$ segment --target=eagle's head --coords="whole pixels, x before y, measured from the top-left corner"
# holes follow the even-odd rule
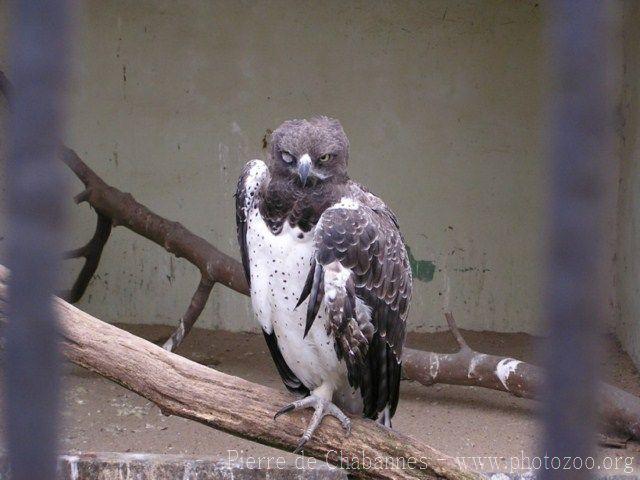
[[[347,180],[347,165],[349,153],[349,142],[339,121],[323,116],[308,119],[286,121],[271,134],[269,153],[269,167],[273,176],[283,179],[287,179],[304,188],[311,188],[322,183],[331,181],[338,182]]]

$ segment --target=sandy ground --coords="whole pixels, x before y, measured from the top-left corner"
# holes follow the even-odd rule
[[[289,462],[296,462],[296,456],[249,442],[184,419],[164,416],[153,404],[115,384],[73,365],[66,365],[63,417],[65,427],[61,441],[62,450],[72,453],[108,451],[122,452],[177,453],[193,455],[219,456],[223,459],[242,460],[242,456],[283,457]],[[417,383],[405,381],[402,385],[400,404],[394,422],[394,429],[423,439],[442,452],[458,457],[469,466],[486,471],[508,470],[519,467],[535,454],[535,446],[540,434],[536,419],[537,404],[533,401],[520,399],[501,393],[472,387],[446,386],[425,387]],[[198,362],[264,385],[284,389],[272,363],[261,335],[196,329],[188,338],[178,353]],[[537,351],[536,341],[528,335],[479,332],[463,332],[472,347],[485,353],[502,354],[533,362]],[[640,377],[629,359],[612,340],[607,340],[603,370],[607,381],[640,396]],[[630,472],[640,473],[640,445],[629,441],[624,449],[600,449],[596,466],[603,462],[601,469],[618,464],[618,472]],[[455,344],[447,332],[431,334],[413,334],[407,342],[412,347],[446,352],[455,350]],[[169,327],[123,325],[127,330],[151,340],[159,340],[170,332]]]

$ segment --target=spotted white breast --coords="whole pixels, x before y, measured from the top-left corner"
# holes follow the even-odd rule
[[[333,342],[327,333],[325,315],[322,308],[310,332],[304,337],[306,301],[296,308],[314,254],[313,231],[304,232],[285,223],[280,233],[274,236],[256,207],[257,191],[262,182],[268,179],[267,167],[260,161],[254,161],[246,180],[247,192],[245,212],[247,225],[246,239],[250,272],[251,296],[255,317],[266,332],[276,334],[279,348],[287,364],[304,385],[311,390],[328,381],[343,395],[352,396],[346,380],[346,368],[343,362],[338,361]]]

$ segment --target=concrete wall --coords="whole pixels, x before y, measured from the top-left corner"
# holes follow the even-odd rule
[[[535,1],[325,2],[189,2],[96,0],[84,2],[78,15],[68,137],[67,141],[105,180],[130,193],[158,213],[181,222],[228,253],[237,256],[232,194],[238,174],[246,160],[264,155],[260,144],[266,128],[274,128],[287,118],[326,114],[340,118],[351,141],[351,175],[383,197],[396,212],[422,278],[416,281],[409,328],[429,331],[443,327],[442,308],[453,309],[461,326],[475,329],[539,332],[540,261],[544,202],[547,185],[543,150],[545,77],[543,73],[542,14]],[[99,271],[79,306],[107,321],[174,324],[185,308],[199,279],[194,267],[120,227],[107,245]],[[241,330],[255,329],[247,300],[218,286],[198,325]],[[75,247],[90,237],[95,219],[87,207],[70,207]],[[67,280],[71,282],[72,263],[67,263]]]

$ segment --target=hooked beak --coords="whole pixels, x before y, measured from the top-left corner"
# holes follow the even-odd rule
[[[307,180],[311,167],[311,159],[308,154],[304,154],[299,160],[298,165],[298,174],[302,184],[302,187],[306,185]]]

